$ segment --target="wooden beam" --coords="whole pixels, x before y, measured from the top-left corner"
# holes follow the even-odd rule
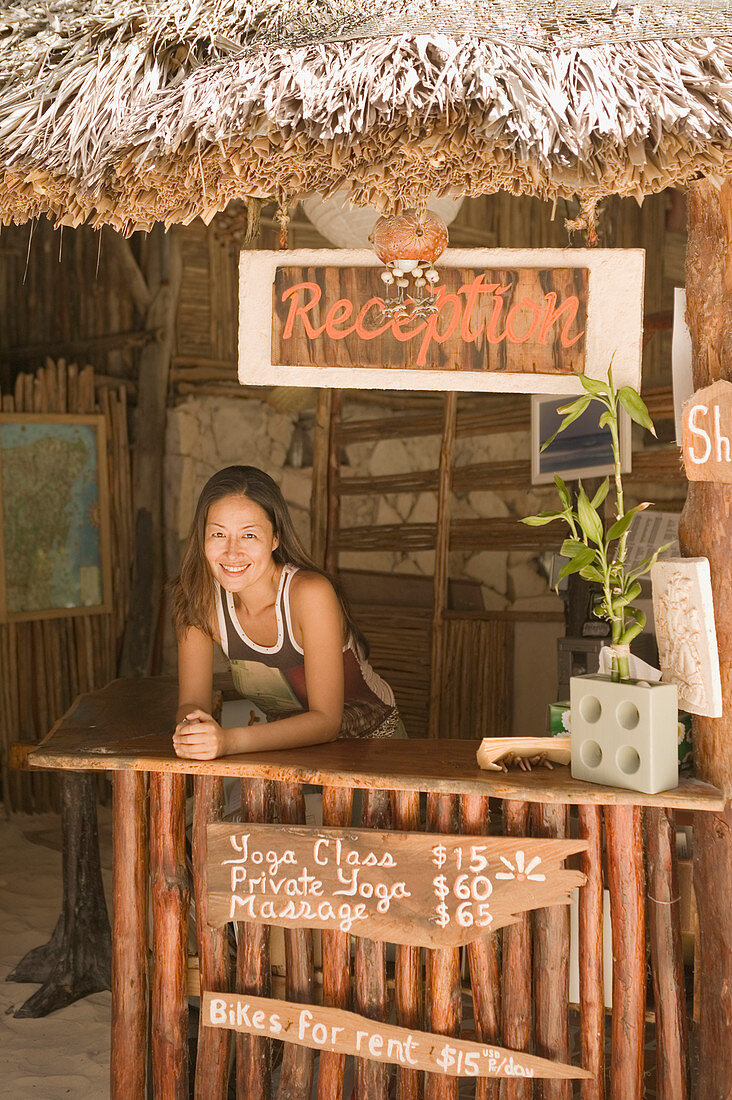
[[[141,352],[139,368],[137,427],[133,463],[134,549],[132,589],[120,665],[122,675],[150,675],[152,668],[155,633],[159,617],[163,586],[162,500],[164,447],[170,362],[174,344],[175,323],[181,274],[179,242],[176,229],[166,233],[159,224],[148,237],[146,261],[147,280],[154,293],[146,318],[145,328],[156,336]]]
[[[491,518],[468,520],[453,520],[450,526],[450,550],[461,550],[510,549],[515,550],[558,550],[564,537],[558,525],[556,531],[549,526],[539,528],[527,527],[514,518]],[[437,535],[437,525],[433,523],[420,523],[340,528],[338,549],[342,552],[349,550],[360,551],[391,550],[398,546],[400,550],[435,550]]]
[[[727,1095],[732,1073],[732,925],[728,918],[732,903],[732,641],[732,587],[729,583],[732,543],[732,486],[705,482],[691,482],[681,520],[680,539],[684,554],[707,557],[710,563],[723,695],[723,716],[717,719],[702,717],[694,718],[694,755],[697,774],[721,787],[727,801],[723,812],[696,815],[694,830],[694,883],[699,919],[699,945],[695,974],[699,997],[699,1053],[696,1085],[697,1095],[711,1098]],[[732,289],[729,276],[732,265],[732,186],[726,182],[720,190],[707,179],[691,184],[688,193],[687,316],[691,337],[694,388],[700,389],[719,379],[732,380]]]
[[[152,295],[147,281],[134,256],[130,242],[119,234],[106,227],[101,231],[103,246],[113,253],[115,263],[120,271],[123,283],[129,292],[136,310],[141,316],[145,317],[152,303]]]
[[[452,471],[456,432],[457,408],[457,392],[451,391],[445,395],[444,418],[440,456],[437,508],[437,521],[435,531],[435,555],[433,589],[433,612],[432,616],[430,698],[428,716],[428,736],[435,738],[440,734],[440,709],[445,663],[443,618],[447,605],[449,556],[451,528],[450,517],[452,489]]]
[[[162,334],[162,329],[144,329],[127,331],[95,336],[73,341],[57,342],[46,342],[22,346],[0,348],[0,360],[11,362],[31,360],[43,361],[48,357],[55,359],[81,357],[88,353],[106,351],[120,348],[143,347],[159,339]]]

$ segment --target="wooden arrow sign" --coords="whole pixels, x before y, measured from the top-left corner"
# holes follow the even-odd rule
[[[268,998],[227,993],[203,992],[201,1020],[204,1026],[226,1028],[244,1033],[277,1038],[297,1045],[385,1062],[408,1068],[457,1077],[582,1079],[592,1076],[584,1069],[487,1044],[408,1029],[369,1019],[348,1011],[315,1005],[306,1006]]]
[[[471,836],[441,837],[434,834],[387,832],[368,830],[277,826],[260,824],[212,825],[208,828],[208,921],[215,926],[231,921],[249,921],[290,927],[320,927],[396,943],[433,947],[460,946],[508,924],[525,911],[568,902],[571,890],[585,882],[583,873],[562,869],[561,862],[587,845],[582,841]]]

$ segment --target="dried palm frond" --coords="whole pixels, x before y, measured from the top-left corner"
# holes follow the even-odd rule
[[[202,218],[208,221],[232,199],[302,192],[334,193],[381,208],[417,205],[429,194],[492,192],[500,188],[549,198],[579,196],[589,202],[610,193],[641,197],[701,174],[720,175],[732,172],[732,18],[730,0],[620,1],[616,11],[603,0],[441,0],[239,0],[6,0],[0,18],[0,220],[22,220],[47,212],[66,224],[110,224],[123,231]]]

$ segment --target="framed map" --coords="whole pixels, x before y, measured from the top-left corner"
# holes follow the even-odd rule
[[[0,621],[21,621],[77,614],[100,614],[112,611],[105,417],[98,415],[25,414],[0,413]]]

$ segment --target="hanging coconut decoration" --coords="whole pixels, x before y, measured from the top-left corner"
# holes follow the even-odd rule
[[[399,214],[383,215],[377,222],[369,238],[377,255],[386,266],[381,276],[388,290],[383,309],[385,315],[427,316],[436,311],[435,289],[440,277],[434,265],[447,246],[449,238],[446,224],[442,217],[430,210],[419,211],[411,209]]]

